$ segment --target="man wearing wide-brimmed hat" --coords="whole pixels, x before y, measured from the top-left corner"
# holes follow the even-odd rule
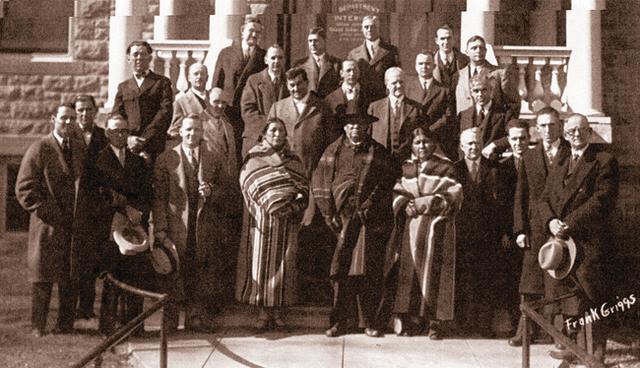
[[[347,332],[349,319],[357,317],[367,336],[376,337],[381,335],[377,329],[375,317],[382,287],[383,264],[387,240],[392,226],[391,190],[395,179],[391,157],[384,146],[370,138],[367,132],[368,124],[376,119],[359,111],[355,104],[348,104],[344,113],[339,115],[338,121],[344,124],[344,135],[327,147],[312,178],[313,194],[325,222],[338,238],[330,267],[330,276],[334,289],[334,298],[330,321],[331,326],[326,332],[327,337],[335,337]]]
[[[552,296],[558,296],[565,293],[576,284],[581,291],[577,296],[562,301],[561,310],[566,319],[580,317],[589,307],[599,307],[606,297],[607,286],[602,267],[606,250],[611,241],[610,227],[607,219],[615,207],[619,177],[617,160],[610,154],[589,143],[592,131],[585,116],[575,113],[569,117],[564,125],[564,138],[571,144],[571,154],[561,159],[551,170],[538,208],[542,221],[547,226],[548,234],[561,239],[573,238],[577,249],[575,263],[571,271],[575,276],[558,282],[552,289]],[[606,339],[601,321],[595,321],[592,325],[593,345],[588,347],[590,340],[585,327],[580,325],[574,330],[567,331],[570,337],[574,337],[578,345],[589,351],[593,351],[597,359],[603,362]],[[552,357],[570,361],[576,358],[570,351],[551,351]],[[542,248],[539,256],[544,256]]]

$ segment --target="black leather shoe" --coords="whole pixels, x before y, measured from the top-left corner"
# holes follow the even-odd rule
[[[365,328],[364,333],[369,337],[378,338],[382,336],[382,335],[379,330],[372,328]]]
[[[44,336],[45,334],[45,332],[43,330],[39,329],[35,328],[37,329],[32,329],[31,334],[32,336],[36,338],[40,338]]]
[[[428,336],[430,340],[434,340],[434,341],[438,340],[442,340],[442,333],[436,329],[429,329]]]

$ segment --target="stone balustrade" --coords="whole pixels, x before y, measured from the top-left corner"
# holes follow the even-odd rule
[[[183,93],[187,91],[189,87],[188,77],[187,72],[190,65],[196,62],[204,63],[206,57],[209,50],[210,41],[206,40],[165,40],[161,41],[153,40],[149,41],[154,50],[154,61],[152,67],[154,71],[167,77],[172,81],[172,85],[175,93]],[[212,75],[213,71],[211,69],[208,74]]]
[[[535,112],[546,106],[551,106],[562,112],[568,112],[566,90],[568,66],[571,50],[565,47],[515,46],[494,46],[493,50],[499,64],[505,66],[510,64],[515,66],[518,73],[518,90],[522,101],[521,114],[527,115]]]

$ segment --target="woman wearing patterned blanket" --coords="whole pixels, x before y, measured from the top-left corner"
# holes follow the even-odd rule
[[[384,301],[395,315],[394,330],[399,335],[411,335],[419,333],[431,318],[428,334],[431,339],[441,338],[437,320],[451,320],[453,316],[454,274],[455,268],[455,216],[460,207],[462,199],[462,186],[455,178],[452,162],[436,151],[437,143],[423,129],[419,128],[412,132],[411,158],[403,163],[402,176],[395,185],[393,207],[395,218],[395,225],[388,250],[385,272],[388,287]]]
[[[308,202],[308,182],[304,175],[304,168],[300,160],[288,149],[286,128],[279,118],[268,119],[259,142],[248,153],[240,174],[240,183],[245,202],[245,216],[238,262],[236,286],[236,298],[241,302],[257,306],[260,311],[255,326],[257,330],[264,330],[270,327],[279,328],[285,327],[281,314],[283,308],[296,303],[296,268],[297,238],[303,212]]]

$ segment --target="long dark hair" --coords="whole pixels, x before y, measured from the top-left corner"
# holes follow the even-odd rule
[[[283,120],[279,118],[275,117],[268,118],[258,138],[258,142],[261,142],[269,126],[273,123],[277,123],[281,125],[284,129],[286,135],[287,134],[286,127],[286,126]]]

